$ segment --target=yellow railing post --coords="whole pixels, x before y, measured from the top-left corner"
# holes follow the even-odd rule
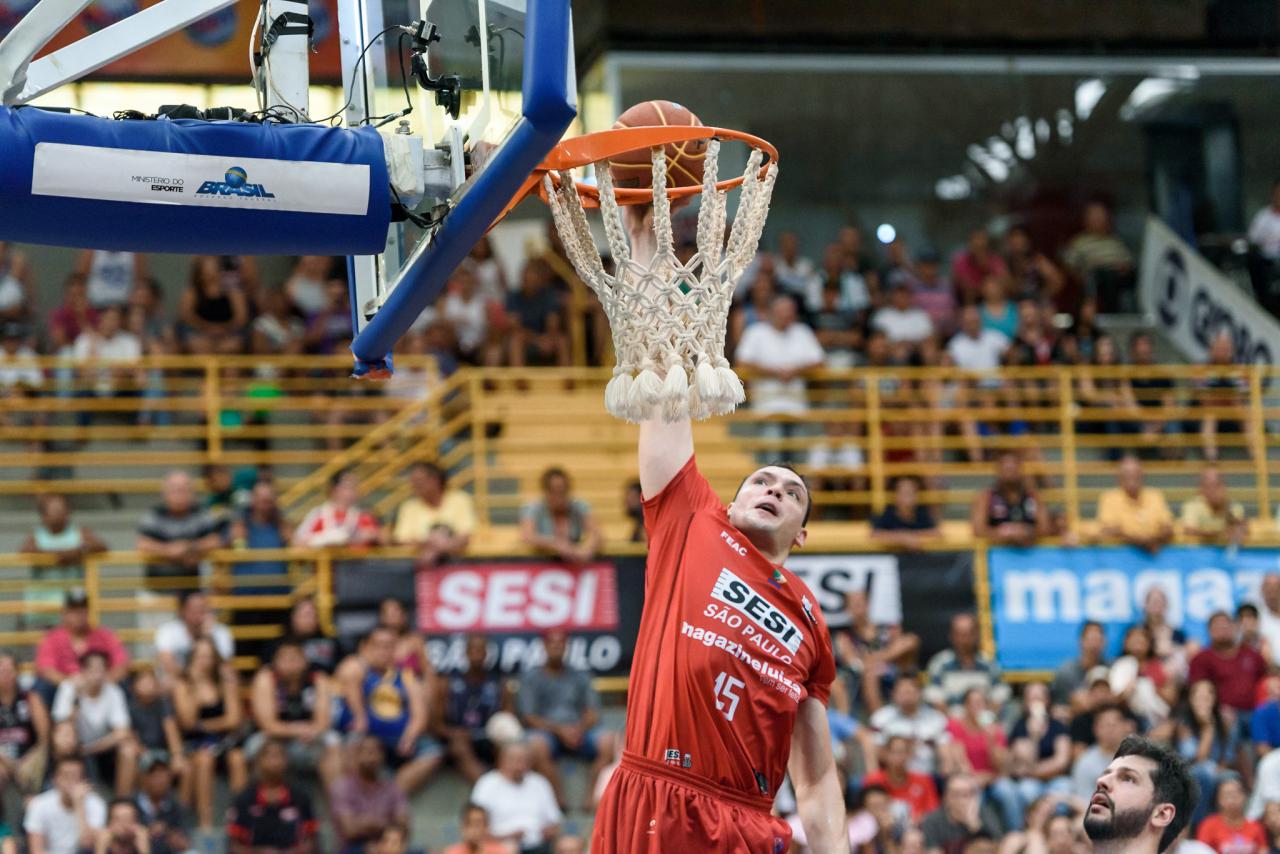
[[[217,462],[222,455],[221,416],[221,377],[219,360],[209,359],[205,363],[205,400],[207,440],[207,457],[212,462]]]
[[[316,559],[316,602],[321,624],[325,632],[331,635],[336,635],[334,616],[334,608],[335,600],[332,558],[327,550],[319,550]]]
[[[1075,406],[1071,368],[1063,367],[1058,370],[1058,387],[1059,430],[1062,444],[1061,451],[1063,474],[1063,487],[1066,498],[1066,507],[1069,529],[1073,531],[1079,531],[1080,513],[1080,505],[1074,411]]]
[[[974,543],[974,591],[979,621],[981,652],[990,659],[995,657],[994,622],[992,612],[992,604],[988,557],[988,543],[980,540]]]
[[[872,511],[877,514],[883,511],[887,500],[885,477],[884,443],[880,386],[880,373],[873,371],[865,374],[867,409],[869,464],[872,493]]]
[[[483,397],[485,393],[481,372],[475,371],[468,376],[468,395],[470,403],[472,456],[474,491],[474,500],[481,527],[488,528],[492,520],[489,496],[488,453],[487,449],[486,424],[481,412],[485,407]]]
[[[1259,518],[1265,523],[1269,523],[1272,517],[1272,511],[1270,499],[1266,430],[1264,411],[1263,365],[1253,364],[1250,369],[1249,381],[1250,385],[1250,417],[1252,433],[1252,445],[1251,450],[1257,482],[1257,501]]]

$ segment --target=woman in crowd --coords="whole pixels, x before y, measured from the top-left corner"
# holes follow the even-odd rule
[[[289,613],[285,628],[285,636],[294,639],[301,644],[310,669],[331,676],[336,669],[342,657],[340,645],[336,638],[325,631],[320,621],[319,610],[314,598],[309,596],[295,601]]]
[[[1270,848],[1266,832],[1261,822],[1246,820],[1245,813],[1247,794],[1242,780],[1232,772],[1221,777],[1213,794],[1213,802],[1217,811],[1204,818],[1197,828],[1196,839],[1209,846],[1219,854],[1265,854]],[[1208,790],[1201,795],[1202,800],[1206,800],[1209,794]]]
[[[1023,715],[1012,728],[1010,735],[1011,748],[1010,771],[1024,804],[1031,804],[1048,792],[1059,793],[1070,793],[1071,743],[1068,725],[1050,715],[1051,704],[1048,686],[1042,682],[1031,682],[1024,685],[1022,697]]]
[[[960,772],[973,774],[984,789],[985,797],[996,805],[1007,830],[1014,831],[1022,829],[1026,806],[1016,784],[1006,775],[1009,759],[1006,737],[988,703],[985,688],[973,687],[964,694],[961,713],[948,722],[947,731],[950,736],[954,767]]]
[[[244,296],[240,291],[228,288],[216,256],[196,256],[192,261],[189,287],[182,295],[179,310],[179,315],[188,349],[195,354],[234,354],[243,352],[245,327],[248,321],[248,310]]]
[[[1213,683],[1207,679],[1197,681],[1188,686],[1185,701],[1176,713],[1176,744],[1182,757],[1191,764],[1192,774],[1199,786],[1202,796],[1199,800],[1192,821],[1198,823],[1207,814],[1211,802],[1207,794],[1215,791],[1220,781],[1231,773],[1227,769],[1233,766],[1236,760],[1238,745],[1235,728],[1228,725],[1218,703],[1217,691]]]
[[[215,772],[219,759],[225,762],[230,790],[239,792],[247,784],[247,768],[240,742],[243,711],[236,674],[229,663],[223,661],[211,639],[201,636],[193,644],[188,663],[174,689],[174,705],[178,724],[184,739],[191,771],[184,783],[184,801],[193,802],[201,831],[213,831]]]

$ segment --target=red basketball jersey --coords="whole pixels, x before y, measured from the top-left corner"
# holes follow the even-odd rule
[[[683,770],[694,786],[702,778],[748,795],[771,798],[784,778],[799,703],[811,696],[826,704],[835,670],[829,634],[815,597],[799,578],[768,560],[729,521],[726,510],[691,458],[661,493],[646,500],[644,510],[650,544],[646,575],[646,596],[631,674],[627,715],[626,750]]]

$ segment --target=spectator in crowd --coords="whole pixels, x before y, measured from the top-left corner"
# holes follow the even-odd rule
[[[287,548],[292,538],[293,529],[279,505],[275,484],[271,479],[260,478],[252,484],[247,505],[235,512],[229,528],[229,539],[234,549],[261,550],[278,550]],[[240,560],[231,564],[230,569],[233,579],[246,581],[265,576],[286,576],[289,564],[279,560],[264,560],[250,561]],[[291,591],[287,585],[280,586],[246,583],[235,585],[234,592],[238,595],[285,595]]]
[[[974,229],[970,234],[966,247],[953,257],[951,277],[961,305],[968,306],[980,302],[984,281],[992,276],[1003,278],[1008,276],[1008,270],[1004,261],[992,248],[989,234],[983,229]]]
[[[1086,675],[1085,683],[1086,689],[1081,700],[1074,708],[1055,707],[1056,712],[1067,716],[1072,743],[1072,751],[1073,759],[1078,757],[1085,749],[1096,744],[1095,731],[1095,713],[1104,707],[1116,706],[1126,718],[1136,726],[1138,722],[1132,711],[1125,705],[1118,702],[1115,694],[1110,688],[1110,669],[1104,666],[1099,666]]]
[[[491,837],[488,814],[485,808],[469,801],[462,807],[459,833],[461,841],[444,849],[443,854],[509,854],[510,848]]]
[[[1209,409],[1201,419],[1200,432],[1204,458],[1211,463],[1219,460],[1219,434],[1243,434],[1245,451],[1252,456],[1254,441],[1252,421],[1246,414],[1249,403],[1249,380],[1244,368],[1237,364],[1234,341],[1231,330],[1223,327],[1211,339],[1205,374],[1196,382],[1197,390],[1194,405]]]
[[[395,664],[396,633],[386,626],[375,626],[364,640],[356,655],[348,657],[337,670],[336,677],[345,705],[339,728],[355,734],[369,733],[381,740],[396,775],[396,783],[407,793],[412,793],[425,784],[442,760],[442,749],[426,735],[428,717],[424,694],[413,672]]]
[[[201,565],[208,553],[225,545],[227,522],[225,516],[197,504],[193,479],[186,472],[175,470],[166,475],[162,485],[161,502],[144,515],[138,528],[137,549],[149,559],[144,570],[148,579],[167,580],[184,579],[179,591],[197,588]],[[173,584],[160,584],[160,591],[171,595],[176,588]]]
[[[907,808],[912,822],[917,823],[926,815],[939,807],[939,799],[933,775],[911,771],[908,766],[914,750],[911,738],[903,735],[893,735],[887,739],[881,753],[879,770],[865,775],[861,786],[865,789],[875,787],[882,789],[889,798],[902,804]]]
[[[1138,426],[1142,447],[1152,447],[1158,444],[1163,435],[1179,433],[1180,422],[1164,416],[1177,405],[1175,380],[1171,377],[1152,374],[1155,364],[1155,350],[1153,340],[1149,332],[1140,329],[1131,335],[1129,341],[1129,362],[1139,375],[1128,377],[1130,396],[1143,415],[1143,420]]]
[[[1185,674],[1190,654],[1195,654],[1194,644],[1189,644],[1185,633],[1168,622],[1168,597],[1163,588],[1158,585],[1151,585],[1143,597],[1143,617],[1140,624],[1149,630],[1153,639],[1155,655],[1170,674],[1178,678]],[[1277,605],[1280,606],[1280,585],[1277,585]]]
[[[181,736],[171,699],[161,692],[159,679],[155,669],[151,664],[143,664],[137,668],[130,686],[128,702],[128,715],[140,768],[146,767],[149,759],[163,754],[169,762],[176,763],[175,772],[182,774],[186,772]]]
[[[1182,530],[1185,535],[1205,543],[1228,543],[1238,545],[1245,539],[1248,527],[1243,505],[1230,499],[1224,478],[1216,467],[1208,467],[1201,470],[1198,493],[1183,504],[1181,518]]]
[[[914,297],[909,282],[903,281],[891,286],[888,305],[878,310],[872,318],[872,327],[884,332],[892,344],[905,343],[914,346],[934,334],[935,329],[929,314],[922,308],[915,304]]]
[[[375,543],[380,539],[381,529],[375,517],[357,504],[358,494],[358,483],[356,473],[343,469],[330,477],[328,500],[309,511],[294,531],[293,545],[308,547],[341,547],[362,546]]]
[[[865,321],[866,315],[873,302],[873,285],[863,273],[845,265],[845,254],[839,243],[831,243],[824,249],[822,269],[813,284],[807,307],[812,311],[821,304],[823,291],[832,290],[838,294],[838,304],[841,310],[851,313],[859,324]]]
[[[1118,284],[1132,274],[1134,265],[1132,253],[1113,232],[1110,209],[1101,201],[1092,201],[1085,206],[1083,217],[1083,231],[1071,239],[1063,253],[1063,262],[1086,283],[1088,293],[1095,295],[1101,294],[1108,285]]]
[[[177,680],[188,663],[195,642],[203,638],[211,640],[220,658],[229,662],[234,656],[234,641],[230,631],[226,626],[218,622],[210,608],[207,595],[201,591],[185,591],[179,596],[177,616],[160,625],[155,634],[155,646],[162,677],[167,683]]]
[[[847,274],[863,279],[865,289],[872,304],[878,304],[881,294],[881,285],[874,258],[863,248],[863,237],[860,229],[852,225],[846,225],[838,230],[836,244],[839,250],[842,270]]]
[[[1071,741],[1068,728],[1062,721],[1052,715],[1049,688],[1042,682],[1029,682],[1024,685],[1022,699],[1022,715],[1012,728],[1009,735],[1011,760],[1010,774],[1015,779],[1018,791],[1024,803],[1031,804],[1049,792],[1061,794],[1070,791]]]
[[[128,675],[129,656],[119,638],[107,627],[91,626],[88,611],[88,598],[83,590],[73,589],[66,594],[61,624],[45,633],[38,644],[35,654],[35,667],[38,678],[49,686],[46,699],[52,702],[53,688],[80,672],[80,663],[83,656],[91,652],[103,653],[108,663],[107,679],[116,684]]]
[[[874,713],[883,705],[883,697],[892,694],[894,686],[903,672],[916,672],[920,639],[918,635],[902,631],[901,624],[872,622],[867,591],[853,588],[845,596],[848,627],[833,633],[833,645],[838,667],[845,679],[853,677],[848,693],[852,700],[861,699],[861,708]]]
[[[824,364],[831,368],[848,368],[856,364],[858,351],[863,350],[863,333],[857,314],[842,307],[839,290],[833,286],[820,290],[815,308],[809,312],[809,320],[818,343],[824,353]]]
[[[97,310],[89,303],[85,276],[73,273],[65,279],[63,302],[53,310],[48,317],[49,343],[54,354],[61,354],[65,348],[70,348],[84,331],[96,327],[99,315]]]
[[[1078,637],[1079,653],[1077,658],[1063,662],[1057,669],[1050,687],[1051,702],[1058,706],[1069,706],[1075,709],[1083,708],[1084,702],[1083,693],[1087,690],[1086,679],[1095,668],[1106,665],[1105,656],[1106,637],[1102,624],[1091,620],[1081,624]]]
[[[997,331],[1011,341],[1017,336],[1019,324],[1019,314],[1016,303],[1009,298],[1007,276],[989,275],[983,280],[979,307],[983,328]]]
[[[633,543],[647,543],[647,535],[644,520],[644,499],[640,482],[633,479],[626,484],[624,492],[624,512],[631,530],[627,540]]]
[[[1010,345],[1009,339],[995,330],[983,328],[980,311],[976,305],[966,305],[961,311],[960,330],[948,342],[946,352],[951,362],[956,368],[966,371],[990,373],[1001,367],[1003,355]],[[982,377],[971,381],[966,381],[957,396],[957,403],[970,406],[990,407],[997,404],[995,394],[1003,385],[997,377]],[[972,462],[984,459],[979,437],[979,425],[972,417],[961,420],[961,430],[967,441],[967,449]]]
[[[1102,335],[1094,341],[1091,363],[1104,370],[1100,373],[1088,372],[1081,377],[1079,391],[1081,404],[1092,409],[1112,414],[1110,418],[1102,419],[1092,416],[1078,422],[1078,429],[1082,432],[1119,436],[1134,433],[1138,427],[1135,417],[1139,411],[1130,382],[1125,378],[1115,373],[1114,369],[1120,366],[1120,355],[1114,341],[1110,336]],[[1114,460],[1121,458],[1123,450],[1117,446],[1107,449],[1107,459]]]
[[[306,326],[302,319],[291,312],[288,297],[282,290],[272,289],[264,293],[261,304],[250,325],[249,334],[252,352],[259,355],[300,355],[304,349]]]
[[[25,601],[31,605],[52,607],[64,598],[61,588],[42,586],[51,583],[83,582],[84,573],[82,562],[85,556],[106,551],[107,546],[98,535],[85,526],[71,522],[69,505],[65,496],[53,492],[36,497],[39,521],[23,543],[21,549],[24,553],[45,555],[53,561],[53,565],[41,564],[32,567],[32,586],[24,594]]]
[[[151,355],[171,354],[177,351],[176,329],[164,315],[164,291],[157,279],[149,278],[133,290],[125,314],[125,328],[141,339],[145,353]]]
[[[1258,650],[1270,667],[1271,661],[1270,649],[1266,645],[1260,633],[1260,621],[1258,608],[1250,602],[1243,602],[1236,606],[1235,617],[1238,628],[1238,638],[1241,645]],[[1259,682],[1258,689],[1259,693],[1267,689],[1266,684],[1268,678],[1265,674],[1263,680]],[[1280,681],[1273,684],[1280,685]],[[1280,674],[1271,674],[1276,677]]]
[[[32,298],[34,282],[34,274],[24,252],[14,249],[12,242],[0,241],[0,322],[28,320],[34,309]]]
[[[871,540],[893,547],[910,551],[918,551],[930,542],[935,542],[942,536],[938,524],[931,511],[919,502],[920,482],[914,477],[906,475],[898,477],[894,485],[894,501],[871,520]]]
[[[1040,300],[1046,298],[1057,302],[1062,298],[1067,279],[1056,264],[1034,246],[1029,229],[1022,225],[1014,225],[1005,233],[1003,256],[1006,262],[1015,298]]]
[[[43,370],[36,364],[37,352],[29,345],[30,332],[23,324],[12,322],[0,323],[0,399],[28,397],[45,384]],[[6,413],[11,404],[0,407],[0,426],[16,426],[24,423]]]
[[[201,832],[209,832],[213,828],[215,772],[219,759],[225,763],[231,788],[235,792],[244,787],[247,771],[240,736],[243,713],[238,681],[230,662],[222,659],[210,637],[199,637],[194,641],[189,658],[173,690],[176,718],[183,736],[191,771],[182,781],[187,790],[185,800],[194,805]]]
[[[366,847],[380,838],[384,828],[391,825],[407,828],[409,821],[408,803],[404,792],[398,788],[393,780],[384,776],[385,758],[382,742],[374,736],[365,734],[354,746],[351,772],[334,781],[329,788],[329,800],[336,832],[340,842],[339,854],[364,854]]]
[[[551,845],[559,834],[562,816],[554,790],[547,779],[530,768],[530,748],[525,744],[517,742],[503,747],[499,753],[497,768],[482,775],[472,789],[470,801],[484,809],[489,816],[491,831],[495,839],[515,844],[520,854],[550,854]]]
[[[774,277],[782,290],[793,295],[797,300],[803,300],[812,290],[817,273],[816,267],[811,259],[801,254],[799,235],[793,231],[786,231],[779,234],[777,252],[773,253]]]
[[[379,603],[378,625],[392,631],[395,636],[394,659],[396,666],[406,669],[416,677],[428,702],[435,677],[434,668],[427,653],[424,637],[412,629],[409,612],[401,601],[393,597],[386,597]]]
[[[332,698],[329,681],[310,669],[301,645],[295,639],[287,638],[276,646],[269,664],[258,671],[253,680],[250,699],[252,718],[257,731],[246,743],[246,752],[251,761],[267,738],[278,741],[286,745],[291,769],[318,773],[323,784],[331,784],[337,777],[341,762],[339,735],[330,729]]]
[[[82,331],[73,344],[72,356],[75,361],[87,367],[80,369],[88,387],[84,394],[102,398],[136,396],[146,381],[145,372],[136,367],[144,352],[141,339],[123,327],[124,316],[121,307],[111,306],[100,311],[98,324]]]
[[[1154,554],[1170,541],[1173,534],[1173,517],[1162,492],[1144,485],[1142,466],[1136,455],[1128,454],[1121,459],[1118,470],[1118,487],[1103,491],[1097,506],[1097,524],[1103,537],[1119,540]]]
[[[1269,204],[1257,211],[1251,220],[1247,234],[1249,242],[1261,257],[1272,264],[1280,263],[1280,178],[1272,184]],[[1261,292],[1262,288],[1256,288]]]
[[[31,854],[76,854],[86,849],[92,849],[96,840],[96,831],[106,825],[106,804],[95,792],[86,778],[84,760],[74,756],[65,756],[56,760],[53,767],[51,788],[32,799],[27,806],[23,824]]]
[[[495,330],[490,330],[490,318],[502,310],[502,304],[482,293],[478,278],[471,266],[465,262],[455,270],[448,282],[446,293],[433,311],[436,317],[450,325],[456,334],[458,351],[464,361],[470,364],[493,366],[501,363],[502,356],[502,340]]]
[[[994,713],[987,704],[985,689],[977,687],[966,690],[960,713],[952,716],[947,725],[952,767],[970,775],[984,788],[984,797],[995,804],[1000,812],[1005,829],[1010,832],[1022,830],[1025,811],[1028,805],[1014,781],[1007,776],[1009,761],[1007,738]]]
[[[936,333],[944,337],[950,336],[955,330],[957,307],[956,295],[952,283],[941,275],[940,257],[934,249],[926,249],[918,253],[914,267],[914,275],[910,280],[915,305],[924,310],[929,317]]]
[[[333,355],[339,353],[352,338],[353,334],[349,289],[344,280],[337,278],[331,278],[325,282],[326,303],[321,310],[309,315],[303,339],[305,352],[321,355]]]
[[[297,600],[290,609],[285,628],[285,636],[293,639],[300,645],[310,670],[331,676],[337,668],[341,658],[339,644],[336,638],[326,632],[320,622],[319,610],[313,597],[308,596]]]
[[[100,310],[109,306],[125,306],[128,302],[135,285],[149,279],[149,266],[145,255],[128,252],[116,252],[101,250],[82,250],[78,254],[74,270],[75,274],[85,278],[88,299],[93,308]]]
[[[150,840],[152,854],[182,854],[191,850],[189,835],[191,828],[189,818],[175,791],[174,773],[166,756],[156,753],[144,756],[140,766],[141,774],[140,791],[136,800],[140,820],[147,830]]]
[[[51,718],[55,724],[70,721],[75,727],[82,755],[91,762],[92,776],[99,781],[112,784],[118,793],[129,794],[134,790],[138,753],[137,745],[132,736],[126,698],[119,686],[107,680],[107,657],[103,653],[92,651],[81,657],[80,672],[76,678],[64,680],[58,687],[51,709]]]
[[[326,256],[300,256],[284,286],[284,291],[287,296],[293,311],[298,317],[304,320],[324,310],[328,304],[326,285],[333,267],[333,258]]]
[[[894,684],[890,704],[883,706],[870,716],[868,724],[881,741],[893,736],[900,736],[910,739],[915,749],[908,768],[913,771],[925,774],[938,774],[940,769],[938,749],[949,741],[946,716],[932,707],[921,704],[921,690],[915,675],[903,673]]]
[[[983,808],[982,787],[972,775],[958,773],[948,777],[945,782],[942,806],[925,817],[921,824],[927,849],[941,851],[945,854],[966,854],[971,850],[967,843],[978,838],[999,839],[1003,832],[994,808]]]
[[[1201,798],[1211,797],[1217,811],[1205,817],[1199,824],[1196,834],[1196,839],[1212,848],[1218,854],[1263,854],[1270,850],[1270,843],[1261,823],[1245,818],[1245,807],[1248,795],[1241,779],[1236,774],[1227,774],[1219,780],[1215,790],[1202,792]]]
[[[928,663],[928,686],[925,695],[929,703],[941,709],[947,709],[961,704],[965,693],[973,686],[988,689],[988,699],[995,704],[1003,704],[1009,696],[1009,686],[1003,682],[999,665],[981,652],[977,619],[973,614],[961,613],[952,617],[949,636],[951,647],[935,654]]]
[[[983,489],[975,496],[971,509],[971,522],[974,536],[994,544],[1028,547],[1033,545],[1037,539],[1050,535],[1050,515],[1023,472],[1021,456],[1017,450],[1010,449],[1001,451],[997,459],[996,478],[992,486]]]
[[[529,547],[543,553],[549,553],[569,563],[585,563],[595,558],[603,543],[603,535],[586,501],[572,497],[570,477],[561,467],[552,467],[542,473],[539,480],[544,497],[523,506],[520,516],[521,540]]]
[[[1237,761],[1239,746],[1236,729],[1228,719],[1228,715],[1219,704],[1219,695],[1214,683],[1207,679],[1191,680],[1186,692],[1186,699],[1173,714],[1176,725],[1175,736],[1178,752],[1190,765],[1191,772],[1203,793],[1212,793],[1219,781]],[[1198,822],[1209,810],[1211,794],[1201,798],[1193,820]]]
[[[545,664],[525,672],[516,699],[522,723],[531,730],[529,744],[535,768],[550,781],[558,802],[564,803],[556,761],[563,755],[579,756],[592,762],[589,791],[593,789],[595,779],[614,755],[615,735],[599,728],[599,700],[588,672],[569,666],[565,660],[569,637],[561,630],[552,630],[544,635]]]
[[[440,677],[437,693],[441,700],[433,705],[433,734],[445,745],[450,758],[459,772],[472,785],[495,759],[495,747],[486,732],[486,725],[495,712],[511,710],[512,702],[510,692],[501,679],[487,667],[488,645],[485,635],[471,634],[466,639],[467,670],[453,675]]]
[[[257,775],[254,783],[236,795],[229,811],[227,822],[230,854],[313,854],[317,849],[317,823],[310,799],[303,789],[287,781],[288,764],[286,747],[278,741],[268,740],[259,751],[256,762]]]
[[[422,849],[409,849],[409,838],[407,830],[397,825],[389,825],[384,827],[378,839],[365,848],[368,854],[424,854]]]
[[[1151,732],[1156,732],[1168,717],[1172,705],[1177,699],[1179,685],[1176,675],[1172,674],[1155,652],[1155,645],[1152,633],[1145,625],[1137,624],[1127,628],[1124,636],[1121,656],[1112,664],[1108,680],[1119,699],[1131,708],[1140,718]]]
[[[568,366],[571,362],[567,322],[560,295],[553,286],[555,275],[546,261],[535,258],[527,261],[522,276],[520,288],[508,295],[506,306],[510,328],[508,343],[508,364],[517,367],[528,365],[547,365]]]
[[[178,315],[181,326],[181,336],[190,352],[197,354],[231,354],[243,352],[245,330],[248,323],[249,309],[243,292],[235,286],[229,286],[222,274],[218,257],[205,255],[192,257],[188,287],[183,293],[180,301]]]
[[[94,845],[92,851],[96,854],[152,854],[150,837],[145,826],[140,823],[138,807],[132,799],[117,797],[108,806],[106,826],[96,832]]]
[[[749,382],[749,398],[752,409],[762,415],[799,415],[809,410],[804,373],[824,363],[824,353],[812,329],[798,320],[796,305],[790,296],[781,295],[773,298],[769,305],[767,318],[747,326],[736,349],[735,358],[738,366],[756,376]],[[786,438],[792,431],[780,421],[763,425],[766,437],[776,439]]]
[[[408,478],[413,495],[398,506],[391,532],[391,541],[397,544],[410,544],[421,547],[420,560],[424,565],[432,566],[462,555],[466,550],[476,525],[474,504],[469,494],[459,489],[449,489],[447,472],[435,463],[418,461],[410,467]]]
[[[1188,675],[1188,683],[1207,680],[1213,683],[1217,693],[1217,699],[1225,706],[1233,710],[1247,728],[1249,713],[1254,709],[1257,683],[1266,673],[1266,663],[1259,651],[1252,647],[1241,645],[1237,633],[1237,625],[1229,613],[1218,611],[1211,616],[1208,623],[1209,645],[1191,659]]]
[[[9,650],[0,650],[0,792],[12,787],[24,795],[33,795],[41,789],[46,769],[51,725],[47,706],[36,691],[24,689],[19,683],[18,659]]]
[[[1120,707],[1113,704],[1100,707],[1093,712],[1093,735],[1095,743],[1077,756],[1072,767],[1073,792],[1078,798],[1089,799],[1096,790],[1097,780],[1109,766],[1121,742],[1130,732],[1131,725]]]

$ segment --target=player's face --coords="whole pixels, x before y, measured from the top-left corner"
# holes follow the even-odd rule
[[[728,510],[731,523],[745,533],[760,532],[780,541],[797,546],[803,545],[803,522],[809,499],[807,489],[798,475],[782,467],[768,466],[753,473],[743,484]]]
[[[1139,756],[1124,756],[1114,759],[1097,781],[1095,792],[1085,813],[1084,826],[1086,833],[1094,842],[1133,839],[1139,836],[1152,824],[1161,829],[1172,821],[1174,810],[1173,804],[1154,804],[1154,785],[1152,774],[1156,767],[1154,760]]]

